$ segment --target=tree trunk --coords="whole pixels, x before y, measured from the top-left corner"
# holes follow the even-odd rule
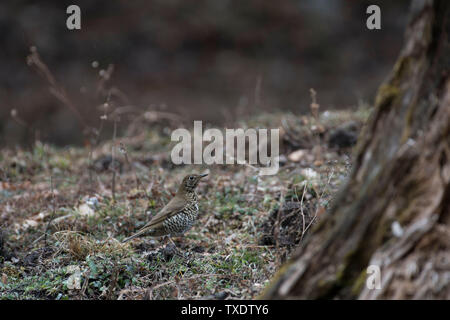
[[[450,123],[450,85],[449,72],[450,56],[449,35],[450,1],[421,0],[412,2],[410,21],[406,30],[404,46],[388,80],[379,87],[372,114],[361,134],[355,152],[353,169],[346,184],[337,195],[333,206],[323,219],[319,221],[289,262],[280,271],[261,298],[287,298],[314,299],[318,298],[369,299],[450,298]],[[369,289],[366,283],[369,265],[379,266],[381,273],[381,289]]]

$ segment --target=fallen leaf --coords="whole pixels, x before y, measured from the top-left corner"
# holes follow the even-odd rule
[[[67,287],[70,290],[75,290],[73,289],[80,290],[81,288],[81,271],[79,266],[75,265],[71,265],[67,267],[67,271],[69,272],[73,272],[66,281]]]
[[[92,216],[96,213],[95,212],[88,204],[84,203],[85,204],[80,205],[78,209],[80,215],[87,216]]]
[[[38,222],[32,219],[26,219],[23,224],[23,228],[27,229],[31,227],[36,227],[38,224]]]
[[[288,159],[293,162],[299,162],[303,160],[307,161],[308,162],[312,162],[313,160],[313,156],[309,151],[309,150],[304,149],[300,149],[293,152],[288,155]]]

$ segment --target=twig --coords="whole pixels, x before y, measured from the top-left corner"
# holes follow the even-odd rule
[[[279,249],[280,247],[278,238],[281,225],[280,221],[282,208],[284,204],[284,194],[283,189],[280,193],[280,205],[278,209],[277,216],[276,220],[274,224],[274,231],[273,231],[275,243],[276,251],[278,253],[281,251]],[[277,260],[279,260],[280,259],[278,254],[277,255]],[[278,261],[278,265],[279,263],[281,261]]]
[[[35,67],[36,71],[47,81],[50,87],[49,88],[50,93],[58,99],[61,103],[69,108],[73,112],[80,122],[85,128],[89,128],[88,124],[85,121],[78,110],[68,96],[66,92],[62,86],[60,86],[46,64],[41,60],[40,56],[37,51],[36,47],[31,47],[30,49],[31,53],[27,57],[27,64],[31,67]]]
[[[313,217],[309,223],[306,227],[305,229],[305,233],[314,222],[316,220],[318,211],[320,206],[320,201],[322,198],[325,191],[325,188],[323,189],[318,201],[319,204],[314,212],[314,216]],[[329,175],[327,183],[329,184],[334,173],[334,169],[333,167],[330,175]]]
[[[141,188],[144,192],[147,198],[150,199],[150,197],[143,185],[137,174],[137,173],[134,167],[129,160],[127,149],[123,143],[120,143],[119,149],[124,155],[125,160],[126,162],[130,167],[135,177],[137,190],[138,189]]]
[[[111,279],[106,296],[107,301],[108,300],[111,300],[111,298],[114,292],[114,289],[117,284],[118,277],[120,270],[121,267],[116,265],[113,270],[111,277]]]
[[[50,175],[50,179],[52,198],[52,207],[53,205],[52,211],[52,215],[51,215],[46,227],[44,235],[44,241],[46,247],[47,245],[47,236],[50,225],[56,215],[56,203],[54,191],[53,181],[53,177],[54,176]]]
[[[117,119],[114,119],[114,124],[113,139],[112,148],[111,159],[112,159],[111,163],[112,177],[112,198],[114,202],[116,201],[115,194],[115,184],[116,174],[115,155],[115,143],[117,131]]]
[[[85,278],[79,295],[81,299],[85,294],[85,292],[87,288],[89,281],[90,274],[90,270],[89,269],[85,272],[84,277]]]
[[[15,121],[21,126],[27,129],[29,129],[29,125],[22,119],[18,116],[18,114],[17,109],[13,108],[10,113],[11,116],[14,121]]]
[[[312,115],[316,120],[318,123],[319,121],[318,113],[320,106],[317,102],[316,95],[317,97],[317,95],[316,91],[312,88],[310,90],[311,99],[312,101],[310,106]]]
[[[306,190],[307,180],[305,180],[304,183],[304,187],[302,195],[300,207],[301,211],[302,219],[303,219],[302,223],[303,227],[301,236],[300,241],[301,242],[306,231],[305,226],[305,217],[303,209],[303,203]]]
[[[93,156],[93,151],[98,145],[99,139],[104,126],[104,122],[107,118],[107,110],[109,106],[110,95],[108,95],[106,101],[103,105],[104,111],[103,115],[100,118],[100,124],[99,128],[95,133],[95,139],[91,145],[90,143],[89,158],[88,172],[89,174],[89,183],[92,190],[93,188],[92,168]]]

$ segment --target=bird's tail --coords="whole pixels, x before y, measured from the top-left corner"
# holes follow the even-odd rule
[[[144,228],[140,230],[134,234],[129,237],[125,238],[122,242],[123,243],[127,242],[135,238],[140,236],[148,231],[148,229],[146,228]]]

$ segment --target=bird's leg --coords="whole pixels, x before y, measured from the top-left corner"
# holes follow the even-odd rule
[[[174,247],[175,254],[178,256],[183,257],[184,257],[184,256],[180,250],[170,236],[168,236],[168,239]]]
[[[174,247],[175,255],[176,255],[186,261],[184,262],[188,265],[190,264],[191,260],[189,257],[186,257],[185,253],[180,250],[174,242],[170,236],[168,236],[168,240],[171,242]]]
[[[167,244],[169,237],[167,236],[163,236],[161,243],[163,247],[164,245],[164,247],[168,245]]]
[[[172,244],[176,249],[177,247],[175,243],[174,243],[170,236],[167,236],[168,239]]]
[[[164,248],[163,250],[167,251],[171,251],[175,254],[174,255],[180,256],[184,256],[180,253],[180,251],[174,242],[169,235],[167,235],[163,237],[163,239],[162,244]],[[170,241],[172,248],[168,245]]]

